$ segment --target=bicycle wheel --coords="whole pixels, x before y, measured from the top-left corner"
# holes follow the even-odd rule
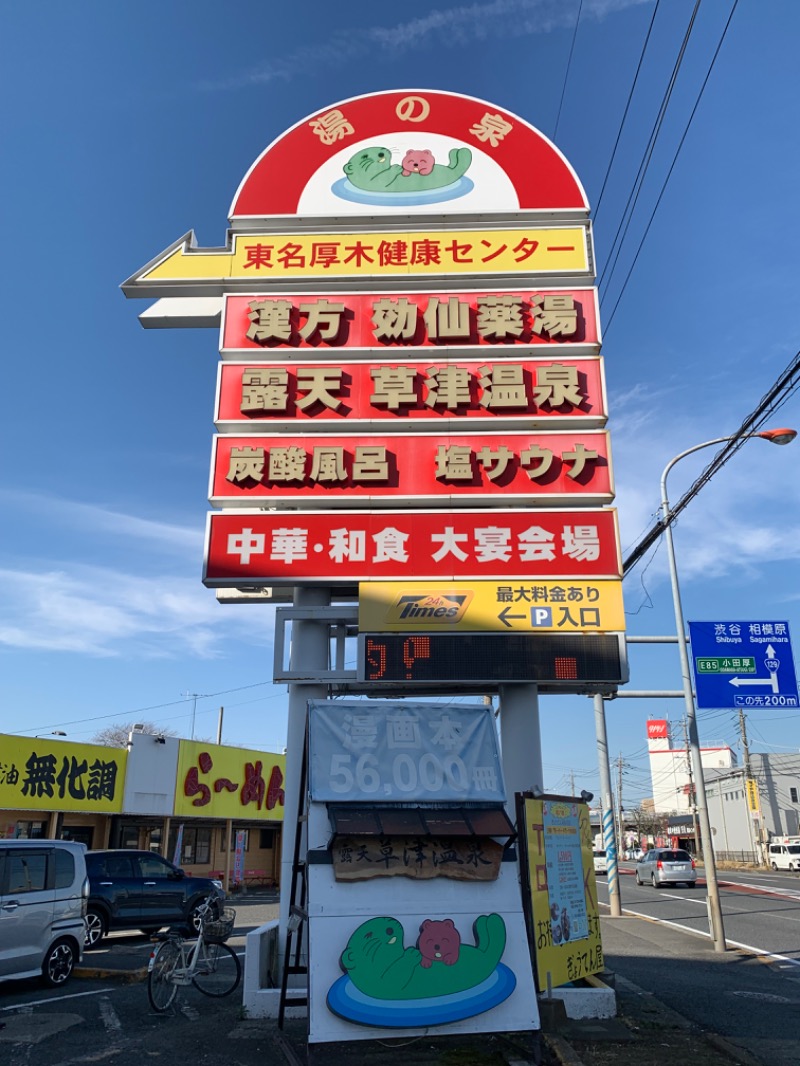
[[[171,1005],[177,993],[177,986],[172,979],[174,971],[180,965],[181,953],[179,945],[171,941],[166,941],[160,946],[148,976],[148,996],[153,1009],[158,1012],[165,1012]]]
[[[196,970],[192,980],[196,988],[205,995],[212,997],[222,997],[232,993],[239,983],[241,974],[241,964],[235,952],[226,944],[206,943],[202,947]]]

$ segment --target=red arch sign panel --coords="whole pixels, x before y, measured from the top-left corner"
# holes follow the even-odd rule
[[[549,211],[575,216],[589,211],[585,192],[567,160],[544,135],[518,116],[479,99],[439,91],[405,90],[366,95],[342,101],[306,118],[275,140],[254,163],[233,198],[230,220],[281,215],[356,214],[377,206],[382,213],[505,211]]]

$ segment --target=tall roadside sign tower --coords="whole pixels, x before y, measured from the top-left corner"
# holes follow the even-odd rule
[[[508,794],[542,787],[538,693],[610,691],[626,680],[621,571],[602,358],[589,206],[576,173],[555,146],[522,118],[484,101],[442,91],[408,90],[370,94],[331,105],[280,135],[254,162],[233,198],[227,242],[222,248],[198,248],[192,232],[176,241],[122,285],[126,296],[156,299],[140,318],[149,327],[219,326],[220,352],[203,581],[216,590],[292,590],[298,608],[358,594],[361,692],[373,686],[397,695],[470,689],[499,695],[503,770]],[[289,797],[299,786],[306,703],[290,697],[286,825],[293,826]]]

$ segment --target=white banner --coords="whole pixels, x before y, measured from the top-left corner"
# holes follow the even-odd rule
[[[310,785],[312,799],[317,802],[345,802],[504,803],[506,798],[492,709],[486,705],[439,704],[407,701],[334,701],[309,703]]]

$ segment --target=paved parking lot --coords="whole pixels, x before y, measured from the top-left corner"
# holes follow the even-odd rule
[[[141,1066],[142,1058],[179,1058],[196,1066],[208,1063],[217,1066],[260,1061],[272,1045],[271,1024],[247,1022],[242,1013],[241,987],[224,1000],[210,1000],[192,988],[180,989],[173,1009],[166,1015],[155,1014],[150,1007],[144,979],[152,944],[141,934],[113,933],[97,948],[85,953],[81,971],[60,990],[47,990],[36,980],[0,983],[0,1061],[9,1066],[27,1066],[35,1062],[46,1062],[50,1066],[69,1066],[110,1061],[116,1066]],[[229,943],[244,962],[246,933],[278,915],[277,893],[261,892],[230,900],[237,913],[234,933]]]

